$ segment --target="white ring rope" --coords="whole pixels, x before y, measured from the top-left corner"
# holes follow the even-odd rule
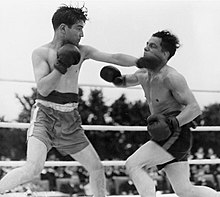
[[[12,79],[8,79],[0,78],[0,82],[8,82],[23,83],[35,83],[35,81],[31,80],[24,80]],[[93,87],[108,88],[115,88],[115,86],[111,85],[94,84],[84,84],[82,83],[78,85],[81,87]],[[203,93],[201,92],[208,93],[220,93],[220,90],[202,90],[192,89],[193,92],[199,92]],[[129,87],[126,89],[142,89],[141,86],[137,86],[135,87]],[[116,87],[119,88],[121,87]]]
[[[77,161],[46,161],[44,166],[46,167],[53,166],[81,166],[81,164]],[[192,165],[196,165],[215,164],[220,164],[220,159],[198,159],[194,160],[188,160],[189,164]],[[3,167],[16,167],[24,165],[26,161],[0,161],[0,166]],[[102,164],[105,166],[123,166],[125,165],[125,161],[122,160],[118,161],[114,160],[116,161],[102,161]]]
[[[147,127],[145,126],[114,126],[94,125],[82,125],[82,127],[86,130],[107,131],[147,131]],[[46,161],[45,166],[78,166],[82,165],[79,162],[75,161]],[[28,128],[30,124],[28,123],[18,123],[0,122],[0,128],[17,128],[26,129]],[[189,160],[189,164],[220,164],[220,159],[200,159],[198,160]],[[21,166],[26,162],[24,161],[0,161],[0,166],[13,166],[11,167]],[[191,129],[194,131],[220,131],[220,126],[200,126],[195,129]],[[125,165],[125,161],[102,161],[103,165],[106,166],[123,166]]]
[[[147,131],[147,127],[145,126],[115,126],[95,125],[82,125],[82,127],[86,130],[107,131]],[[45,167],[52,166],[78,166],[82,165],[79,162],[75,161],[46,161],[45,166]],[[28,128],[30,124],[28,123],[16,123],[0,122],[0,128],[17,128],[26,129]],[[220,164],[220,159],[201,159],[197,160],[189,160],[189,164],[197,164],[195,165],[202,164]],[[8,167],[10,166],[15,167],[24,165],[25,161],[0,161],[0,166]],[[194,131],[220,131],[220,126],[200,126],[195,129],[191,129]],[[103,165],[106,166],[123,166],[125,165],[125,161],[102,161]]]
[[[100,125],[82,125],[83,129],[86,130],[106,131],[147,131],[147,127],[145,126],[118,126]],[[25,129],[29,128],[30,124],[30,123],[9,122],[0,122],[0,128],[16,128]],[[195,128],[197,129],[190,129],[193,131],[220,131],[220,126],[199,126]]]

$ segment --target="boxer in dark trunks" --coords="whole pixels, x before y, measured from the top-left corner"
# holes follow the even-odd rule
[[[159,31],[152,35],[144,49],[144,56],[138,59],[137,65],[140,69],[133,74],[126,75],[122,75],[118,69],[112,66],[107,66],[102,69],[100,74],[103,79],[120,87],[125,87],[141,85],[144,91],[146,99],[150,109],[151,115],[147,119],[148,127],[148,131],[152,138],[147,142],[128,158],[126,162],[126,166],[128,173],[133,181],[141,197],[156,197],[156,194],[154,182],[143,168],[145,166],[149,168],[157,165],[159,169],[164,169],[176,194],[180,197],[216,197],[220,194],[208,187],[192,185],[189,179],[189,165],[187,159],[189,153],[192,145],[192,136],[190,128],[194,119],[201,114],[200,108],[194,96],[188,86],[184,77],[173,68],[166,64],[175,53],[179,45],[179,39],[168,31]]]

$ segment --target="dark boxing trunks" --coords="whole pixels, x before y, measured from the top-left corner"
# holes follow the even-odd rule
[[[44,100],[60,104],[73,103],[77,103],[78,101],[78,94],[74,93],[63,93],[53,90],[55,91],[53,91],[46,97],[43,96],[39,93],[37,93],[37,99]]]
[[[184,125],[181,127],[181,131],[173,131],[170,137],[167,139],[159,142],[155,141],[155,142],[163,148],[172,155],[175,159],[171,161],[157,166],[159,170],[163,168],[168,164],[179,161],[187,161],[192,145],[192,133],[190,129],[190,125],[191,123]],[[181,112],[171,112],[173,113],[166,114],[164,115],[168,117],[171,116],[176,116]]]

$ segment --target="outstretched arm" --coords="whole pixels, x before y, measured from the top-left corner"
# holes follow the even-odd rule
[[[140,84],[138,76],[138,71],[133,74],[127,75],[122,75],[121,73],[116,67],[112,66],[106,66],[104,67],[103,67],[100,73],[101,78],[108,82],[112,82],[115,86],[120,87],[124,87],[135,86]]]
[[[86,45],[82,46],[82,47],[85,52],[85,59],[92,59],[98,61],[115,64],[118,65],[127,67],[132,66],[136,66],[136,64],[137,58],[132,56],[120,53],[110,54],[111,53],[102,52],[90,46]]]

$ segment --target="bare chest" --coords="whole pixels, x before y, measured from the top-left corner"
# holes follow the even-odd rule
[[[72,65],[72,66],[68,68],[67,72],[63,75],[62,76],[61,78],[58,86],[57,89],[61,91],[67,91],[76,92],[78,88],[78,79],[81,66],[81,61],[80,63],[76,65]],[[56,53],[52,53],[48,55],[48,63],[50,67],[50,71],[51,73],[54,69],[54,65],[56,61]]]
[[[145,93],[145,96],[147,100],[149,105],[157,106],[164,105],[168,100],[172,99],[169,89],[167,88],[165,83],[163,79],[164,78],[156,77],[154,78],[148,78],[142,85],[143,88]]]

